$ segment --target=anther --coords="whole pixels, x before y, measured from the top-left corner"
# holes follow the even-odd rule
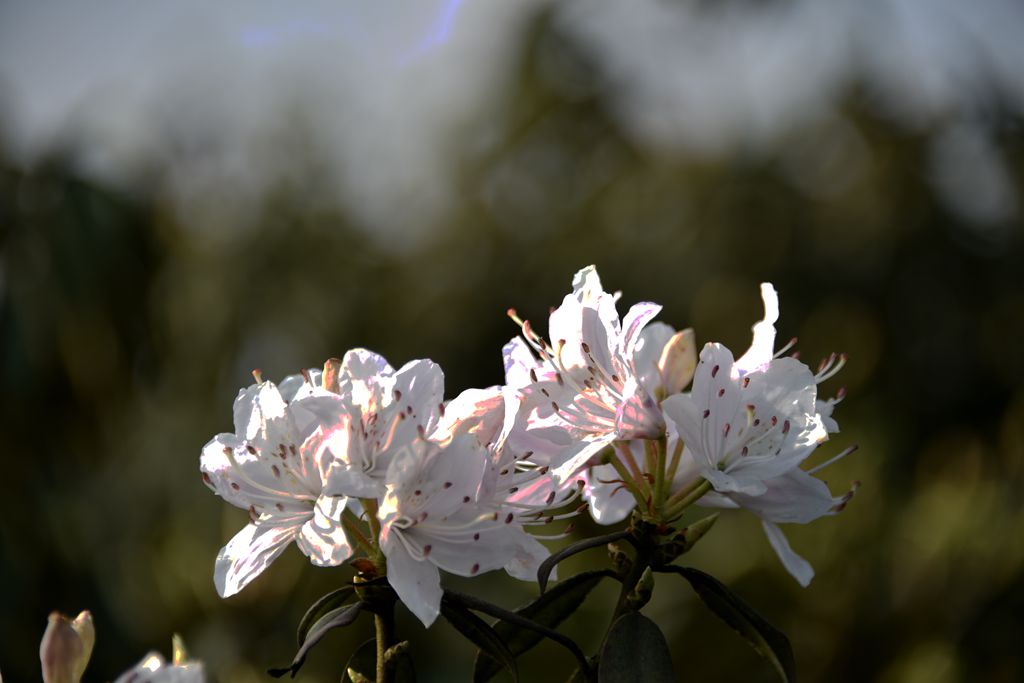
[[[250,372],[257,383],[263,383],[262,372],[258,367]]]

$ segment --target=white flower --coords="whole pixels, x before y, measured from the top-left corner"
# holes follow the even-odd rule
[[[114,683],[205,683],[205,675],[202,663],[194,661],[190,662],[168,663],[159,653],[153,652],[148,655],[137,665],[117,678]]]
[[[822,402],[817,400],[817,384],[837,372],[844,359],[834,357],[825,363],[817,375],[795,358],[775,358],[772,349],[775,333],[773,325],[778,317],[778,299],[770,284],[761,285],[766,311],[764,320],[754,326],[754,340],[750,349],[735,363],[731,352],[719,344],[707,344],[701,353],[690,394],[669,397],[662,405],[671,431],[681,435],[685,443],[684,459],[692,461],[692,476],[706,478],[716,491],[702,497],[699,504],[726,507],[744,507],[761,517],[770,542],[789,572],[804,586],[814,577],[809,563],[792,551],[777,522],[805,523],[841,508],[849,497],[833,498],[826,485],[799,466],[829,436],[824,416],[818,413]]]
[[[597,453],[617,439],[656,438],[664,433],[665,424],[656,400],[641,378],[648,373],[648,368],[637,369],[636,358],[644,326],[662,307],[651,303],[636,304],[627,313],[621,324],[615,307],[615,296],[604,291],[595,268],[591,266],[578,271],[573,280],[573,292],[565,297],[561,306],[552,312],[549,321],[550,345],[544,342],[523,322],[523,337],[541,359],[535,359],[521,340],[514,340],[505,347],[505,362],[508,385],[522,390],[524,408],[528,413],[526,432],[539,432],[546,440],[564,443],[555,475],[563,483],[570,480]]]
[[[392,458],[420,435],[434,430],[441,416],[444,384],[441,368],[429,360],[415,360],[395,371],[383,357],[364,349],[348,351],[338,369],[336,385],[332,392],[312,397],[301,402],[303,408],[318,415],[319,427],[309,442],[318,454],[326,454],[335,461],[326,488],[330,494],[364,498],[381,498],[385,493],[385,477]]]
[[[464,577],[502,568],[522,577],[547,554],[546,549],[524,531],[515,512],[480,503],[477,499],[489,462],[488,454],[474,434],[457,434],[445,445],[421,438],[396,455],[389,468],[387,494],[379,510],[381,525],[380,546],[386,557],[388,580],[402,601],[427,627],[437,618],[442,595],[439,568]]]
[[[233,505],[248,510],[251,522],[224,546],[217,558],[215,566],[215,584],[220,595],[225,598],[237,593],[264,570],[294,540],[314,565],[337,566],[351,556],[351,550],[341,524],[341,515],[347,503],[345,496],[326,495],[323,489],[332,464],[323,452],[316,452],[303,441],[316,422],[315,416],[302,408],[303,399],[288,403],[273,382],[262,382],[240,391],[234,406],[235,433],[217,435],[204,447],[200,462],[204,482],[216,493]],[[293,396],[303,389],[296,381],[286,380]]]

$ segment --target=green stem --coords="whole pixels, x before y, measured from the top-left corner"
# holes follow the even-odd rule
[[[665,495],[665,491],[667,475],[665,470],[666,464],[666,449],[667,451],[666,437],[662,436],[654,442],[655,454],[655,466],[654,470],[655,474],[653,506],[654,510],[659,510],[663,502]]]
[[[376,657],[376,683],[388,683],[388,678],[387,654],[393,635],[393,628],[391,608],[388,608],[385,614],[375,613]]]
[[[679,515],[683,510],[698,500],[712,488],[711,483],[705,479],[701,479],[699,482],[687,489],[685,489],[674,495],[666,504],[663,515],[665,519],[673,519]]]
[[[676,475],[681,461],[681,457],[685,445],[683,440],[680,436],[676,442],[666,476],[666,483],[670,486]]]
[[[633,480],[643,493],[638,498],[638,502],[645,502],[650,494],[650,488],[642,470],[639,466],[634,457],[628,442],[620,441],[615,441],[614,446],[622,461],[630,470],[633,474]],[[615,460],[613,457],[613,464]]]
[[[632,476],[626,465],[618,458],[612,457],[611,462],[623,483],[634,496],[639,506],[645,503],[646,496]]]
[[[370,557],[374,557],[377,552],[375,545],[371,543],[364,535],[359,528],[357,521],[352,513],[347,510],[343,513],[341,520],[343,525],[348,533],[355,541]]]

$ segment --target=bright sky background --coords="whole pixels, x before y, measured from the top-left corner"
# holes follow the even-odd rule
[[[559,28],[600,64],[600,92],[627,134],[658,153],[709,156],[772,143],[792,128],[835,117],[836,95],[851,82],[862,82],[878,109],[913,129],[940,122],[949,129],[936,144],[934,180],[964,212],[982,221],[1016,211],[1016,197],[986,125],[990,106],[997,98],[1024,113],[1024,5],[1017,0],[798,0],[763,3],[672,0],[572,0],[551,5],[550,0],[309,0],[302,2],[259,0],[93,0],[5,0],[0,7],[0,114],[7,117],[14,152],[27,161],[71,131],[92,141],[83,168],[115,181],[132,178],[135,161],[153,152],[154,125],[188,136],[188,130],[214,131],[203,169],[190,168],[181,192],[214,176],[250,183],[264,165],[251,149],[273,122],[299,102],[330,147],[323,152],[348,171],[341,192],[367,224],[382,228],[441,214],[450,201],[450,145],[468,149],[487,140],[464,140],[465,122],[500,124],[503,89],[514,70],[524,28],[538,9],[553,5]],[[985,182],[950,172],[968,158]]]

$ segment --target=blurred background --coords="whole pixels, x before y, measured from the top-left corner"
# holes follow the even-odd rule
[[[843,514],[786,531],[818,575],[804,590],[780,566],[753,516],[727,514],[687,560],[727,582],[791,637],[804,681],[1024,681],[1024,354],[1021,203],[1024,186],[1024,6],[1015,0],[737,0],[318,2],[5,1],[0,6],[0,458],[0,672],[11,682],[39,680],[38,645],[49,611],[93,610],[99,637],[86,680],[108,681],[179,632],[216,681],[267,681],[264,670],[291,660],[295,627],[308,604],[350,575],[315,568],[292,549],[237,598],[219,600],[212,584],[213,557],[247,517],[208,492],[198,474],[198,451],[213,434],[231,429],[231,401],[254,367],[277,379],[361,345],[385,354],[395,365],[428,356],[445,368],[449,394],[502,381],[500,347],[517,331],[504,314],[510,305],[537,322],[563,297],[577,268],[596,263],[608,289],[666,305],[660,320],[742,350],[761,311],[757,283],[772,280],[781,294],[780,342],[797,335],[805,361],[846,350],[851,362],[823,391],[849,390],[837,413],[842,430],[817,458],[858,443],[861,450],[825,471],[835,491],[861,480],[861,491]],[[647,611],[667,632],[681,679],[772,681],[774,672],[702,608],[685,584],[666,577]],[[441,622],[427,632],[406,615],[401,621],[423,681],[468,680],[474,649]],[[314,650],[299,681],[337,681],[350,652],[373,632],[362,622]],[[564,628],[593,650],[609,615],[612,586],[604,586]],[[450,583],[513,608],[536,587],[497,577]],[[546,644],[522,660],[524,680],[565,680],[573,664]],[[604,560],[596,551],[569,562],[566,572]],[[581,519],[578,535],[599,531]]]

